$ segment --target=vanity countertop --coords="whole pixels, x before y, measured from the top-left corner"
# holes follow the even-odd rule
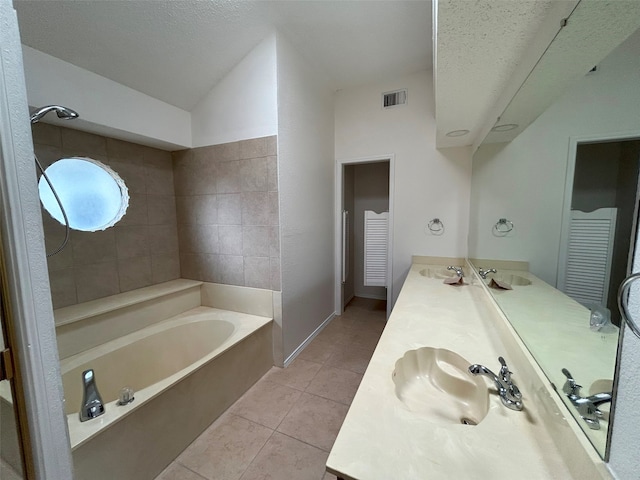
[[[538,401],[549,394],[532,390],[530,381],[523,380],[508,353],[512,349],[505,347],[494,324],[496,313],[492,311],[483,287],[475,280],[464,286],[445,285],[442,278],[430,278],[421,274],[424,269],[443,270],[443,265],[428,265],[413,263],[401,292],[371,360],[327,461],[327,469],[340,477],[357,480],[481,478],[493,478],[499,472],[525,479],[576,478],[560,454],[538,415],[541,408]],[[397,397],[392,376],[396,362],[408,351],[426,346],[449,349],[472,363],[483,364],[495,372],[499,369],[497,357],[503,355],[513,372],[513,378],[523,393],[524,411],[514,411],[504,407],[489,380],[485,378],[487,387],[491,389],[489,412],[477,426],[435,423],[427,417],[410,411]],[[582,478],[606,479],[606,470],[599,461]],[[593,460],[595,452],[586,456]],[[546,415],[561,415],[555,411]]]

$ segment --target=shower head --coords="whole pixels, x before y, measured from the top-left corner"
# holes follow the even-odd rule
[[[59,119],[74,119],[79,117],[78,113],[73,110],[63,106],[54,105],[50,105],[38,109],[34,111],[31,115],[30,120],[32,124],[39,122],[45,115],[51,111],[55,111]]]

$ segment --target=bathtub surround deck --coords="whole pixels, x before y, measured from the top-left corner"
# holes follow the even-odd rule
[[[76,479],[152,478],[162,471],[183,449],[273,366],[272,326],[273,310],[271,291],[245,287],[211,284],[190,280],[181,279],[96,300],[87,305],[76,305],[57,310],[58,337],[64,357],[61,362]],[[97,419],[81,423],[76,412],[81,396],[79,373],[86,368],[94,368],[98,386],[106,406],[106,413]],[[135,401],[125,406],[115,406],[118,390],[126,384],[134,388]],[[157,365],[141,355],[145,353],[157,361]]]
[[[386,311],[383,301],[355,298],[341,317],[335,318],[286,369],[274,367],[185,450],[156,480],[250,480],[267,478],[301,480],[335,480],[335,476],[325,472],[325,464],[328,454],[385,324]]]

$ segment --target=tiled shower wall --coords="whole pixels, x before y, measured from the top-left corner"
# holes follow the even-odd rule
[[[276,135],[229,143],[173,152],[174,170],[181,272],[182,278],[275,290],[280,291],[279,216]]]
[[[48,263],[54,309],[171,280],[180,277],[174,184],[171,154],[165,151],[65,128],[39,123],[33,129],[35,151],[44,167],[60,158],[74,156],[87,156],[107,164],[123,178],[129,190],[130,204],[126,214],[116,226],[100,232],[81,232],[72,230],[69,244],[62,252],[49,258]],[[43,209],[43,218],[47,252],[54,250],[64,237],[64,228]]]

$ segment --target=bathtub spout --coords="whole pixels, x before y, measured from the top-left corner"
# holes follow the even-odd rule
[[[95,375],[93,370],[89,369],[82,373],[83,391],[83,398],[81,408],[79,413],[80,421],[83,422],[97,417],[101,415],[105,412],[105,408],[97,388],[95,381]]]

